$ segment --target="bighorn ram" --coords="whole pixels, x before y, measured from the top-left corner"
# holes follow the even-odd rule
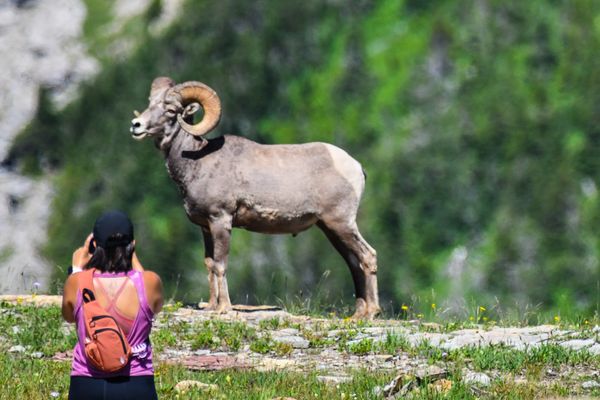
[[[187,217],[202,228],[205,248],[205,265],[208,270],[210,293],[208,309],[224,312],[232,309],[225,275],[232,227],[243,228],[250,231],[271,234],[296,234],[316,224],[321,229],[349,266],[355,286],[356,304],[355,318],[371,318],[380,311],[378,297],[376,252],[361,236],[355,220],[365,182],[365,178],[361,165],[344,151],[330,144],[318,143],[283,145],[263,145],[238,136],[227,135],[208,140],[203,137],[219,123],[221,112],[220,100],[215,91],[203,83],[193,81],[177,84],[168,77],[159,77],[152,82],[148,108],[141,113],[136,112],[130,130],[134,139],[153,138],[157,147],[163,152],[168,172],[182,193]],[[201,122],[193,124],[193,115],[201,108],[205,111]]]

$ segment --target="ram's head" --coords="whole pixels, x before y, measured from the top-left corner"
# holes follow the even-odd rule
[[[157,77],[152,83],[148,108],[141,113],[134,111],[136,117],[131,122],[130,130],[134,139],[140,140],[148,136],[158,138],[169,136],[180,127],[186,132],[195,136],[202,136],[214,129],[220,120],[221,110],[220,100],[215,91],[203,83],[194,81],[177,84],[171,79],[167,77]],[[193,116],[202,107],[204,115],[201,121],[196,124],[192,124]]]

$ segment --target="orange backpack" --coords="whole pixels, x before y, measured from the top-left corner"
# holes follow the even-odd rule
[[[86,335],[85,342],[85,353],[88,360],[96,369],[105,372],[115,372],[121,369],[127,365],[130,359],[132,353],[131,348],[124,333],[116,321],[98,302],[94,294],[93,277],[95,270],[93,268],[79,273],[79,287],[82,293],[84,318]]]

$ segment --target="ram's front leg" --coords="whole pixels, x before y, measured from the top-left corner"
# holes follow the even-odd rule
[[[217,285],[218,283],[213,272],[214,268],[214,245],[213,241],[212,236],[208,228],[202,227],[202,231],[204,243],[205,251],[204,262],[207,269],[209,286],[209,300],[208,305],[204,310],[211,311],[216,310],[217,306],[218,287]]]
[[[213,261],[212,268],[213,280],[216,281],[217,293],[217,306],[215,311],[222,313],[230,311],[232,308],[229,296],[226,275],[228,255],[231,235],[232,223],[232,217],[229,215],[220,215],[209,220],[209,228],[213,243]]]

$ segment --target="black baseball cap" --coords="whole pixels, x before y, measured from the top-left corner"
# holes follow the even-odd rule
[[[98,246],[105,248],[120,246],[125,246],[132,242],[134,238],[134,231],[132,222],[124,212],[117,210],[113,210],[103,213],[96,221],[93,230],[93,236]]]

